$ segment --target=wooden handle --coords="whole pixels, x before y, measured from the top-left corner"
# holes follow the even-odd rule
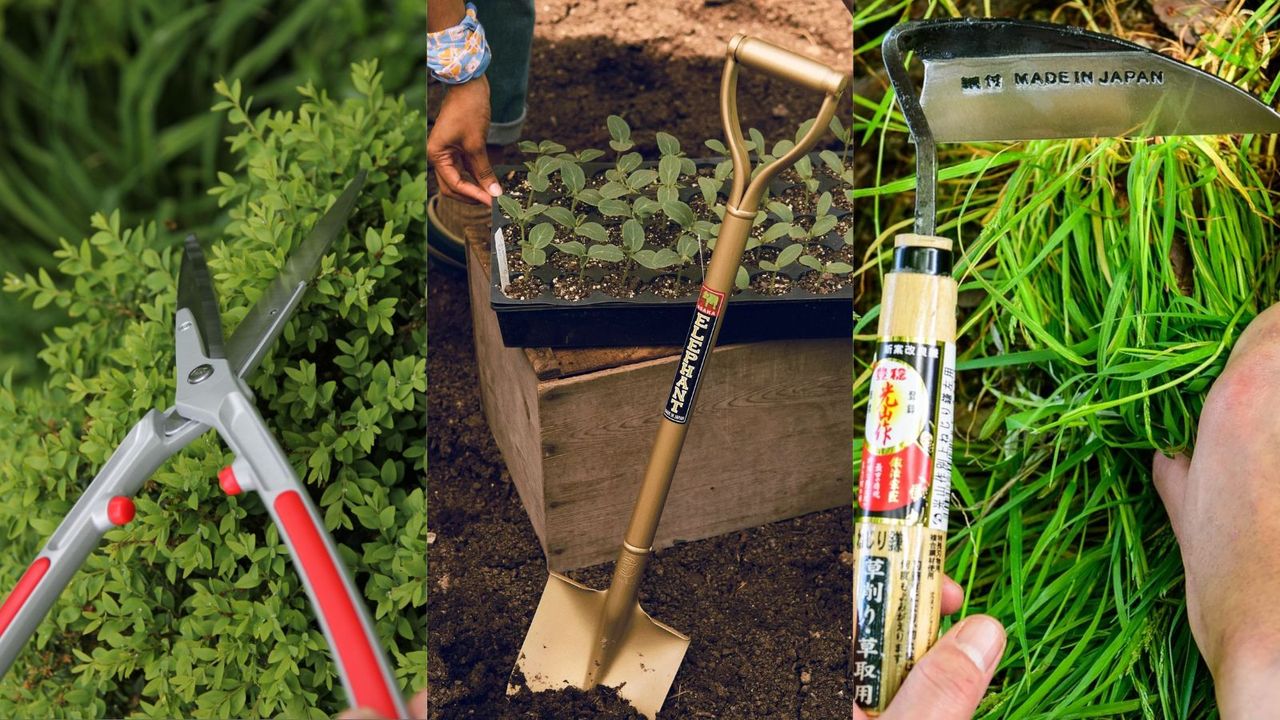
[[[855,574],[854,701],[873,716],[886,709],[909,670],[932,644],[938,632],[949,497],[952,414],[954,391],[956,282],[951,278],[952,241],[931,236],[903,235],[896,237],[893,270],[886,274],[858,485],[858,519],[855,530],[856,556]]]

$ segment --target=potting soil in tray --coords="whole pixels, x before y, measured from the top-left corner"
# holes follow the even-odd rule
[[[560,259],[552,246],[546,249],[548,261],[535,268],[521,262],[518,227],[494,204],[492,246],[495,258],[490,270],[490,303],[498,318],[504,344],[510,347],[565,347],[679,345],[685,340],[704,266],[713,253],[703,247],[699,260],[688,266],[652,270],[634,263],[627,272],[628,286],[636,289],[633,297],[618,297],[621,263],[614,265],[588,261],[579,287],[579,271],[567,255]],[[817,281],[818,272],[797,262],[785,267],[776,279],[752,261],[770,259],[793,240],[785,239],[747,251],[743,262],[750,272],[751,286],[733,292],[718,342],[725,343],[781,339],[849,337],[852,331],[852,289],[841,275]],[[839,234],[834,231],[811,244],[827,260],[853,261]],[[814,198],[826,191],[838,196],[843,188],[815,162],[820,186]],[[623,219],[595,216],[588,219],[604,226],[615,243]],[[517,186],[525,168],[499,168],[507,187]],[[586,163],[589,185],[613,164]],[[796,186],[774,179],[770,197],[776,200]],[[556,204],[559,199],[555,182],[549,190],[534,197],[539,203]],[[702,203],[697,188],[684,188],[679,197],[691,206]],[[568,298],[556,296],[557,285],[568,284],[583,291]],[[648,222],[647,233],[668,223],[661,210]],[[836,205],[828,214],[848,223],[848,211]],[[713,167],[716,160],[700,160],[695,164],[704,169]],[[798,224],[807,225],[813,216],[797,213]],[[525,230],[550,219],[538,218],[530,222]],[[672,285],[681,289],[680,297],[670,297]],[[720,195],[721,203],[732,181],[727,181]],[[556,224],[559,242],[567,232]],[[779,219],[770,215],[764,227]],[[655,167],[650,161],[640,167]]]

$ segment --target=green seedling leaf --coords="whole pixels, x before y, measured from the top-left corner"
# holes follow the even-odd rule
[[[762,235],[762,241],[765,243],[771,243],[783,237],[789,236],[795,228],[792,224],[784,222],[778,222],[769,227]]]
[[[521,256],[528,265],[535,267],[539,267],[546,263],[546,255],[545,250],[539,247],[530,246],[526,248],[522,249]]]
[[[776,258],[776,265],[780,268],[784,268],[796,262],[805,248],[803,244],[795,243],[783,249]]]
[[[786,223],[790,223],[794,222],[794,213],[790,207],[778,201],[771,201],[766,205],[769,211]]]
[[[683,234],[677,239],[676,251],[682,261],[687,262],[697,255],[701,246],[696,237],[690,234]]]
[[[629,153],[619,158],[616,164],[616,168],[624,174],[628,174],[640,167],[643,162],[642,156],[638,153]]]
[[[605,153],[601,150],[592,148],[580,151],[576,156],[577,162],[582,163],[587,163],[595,161],[604,156]]]
[[[554,227],[549,223],[543,223],[536,224],[530,231],[528,237],[528,244],[533,247],[538,248],[543,248],[550,244],[554,237],[555,233]]]
[[[568,228],[576,227],[578,223],[578,216],[568,209],[560,206],[551,207],[544,211],[544,215],[562,226]]]
[[[680,153],[680,143],[673,135],[660,131],[656,133],[656,140],[661,154],[666,155],[676,155]]]
[[[704,145],[718,155],[725,156],[729,154],[727,147],[723,143],[723,142],[717,139],[711,139],[704,141]]]
[[[605,217],[612,217],[629,216],[631,213],[631,206],[625,201],[618,199],[603,199],[597,206],[598,211]]]
[[[614,245],[602,244],[590,246],[587,252],[588,257],[592,259],[610,263],[623,261],[626,256],[620,248]]]
[[[659,161],[657,174],[660,182],[665,186],[671,186],[677,184],[681,171],[681,166],[680,159],[676,157],[667,155],[662,157]]]
[[[642,224],[635,219],[629,219],[623,223],[621,230],[624,248],[633,255],[643,247],[645,240],[645,236]]]
[[[821,271],[823,267],[823,264],[821,260],[813,256],[807,255],[803,255],[798,260],[801,265],[805,266],[817,271]]]
[[[777,142],[774,146],[771,154],[775,157],[780,157],[795,147],[795,143],[793,141],[784,139]]]
[[[638,191],[650,185],[658,179],[659,173],[651,169],[643,168],[634,171],[628,177],[626,183],[632,190]]]
[[[637,252],[634,256],[635,261],[648,269],[655,270],[663,269],[680,262],[680,256],[667,247],[656,251],[647,249]]]
[[[582,242],[575,240],[553,244],[556,249],[568,255],[576,257],[584,257],[586,252],[586,247]]]
[[[533,154],[538,152],[538,144],[531,141],[520,141],[517,146],[521,152],[528,154]]]
[[[819,216],[827,215],[831,210],[833,203],[833,199],[830,192],[824,192],[819,198],[816,204],[816,214]]]
[[[821,215],[815,219],[808,233],[809,237],[818,238],[823,237],[834,229],[838,223],[838,218],[831,215]]]
[[[627,143],[630,148],[631,129],[623,118],[617,115],[609,115],[606,120],[606,124],[612,140],[621,143]]]
[[[544,192],[548,189],[550,181],[548,176],[541,172],[534,172],[527,175],[527,182],[532,189],[537,192]]]
[[[830,150],[824,150],[820,152],[819,157],[831,172],[839,177],[844,171],[844,165],[839,155]]]
[[[735,278],[735,287],[741,290],[744,290],[750,286],[750,275],[745,267],[739,266]]]
[[[566,151],[566,147],[560,144],[550,140],[543,140],[538,147],[538,152],[545,155],[558,153],[562,153]]]
[[[698,177],[697,182],[700,192],[705,204],[709,207],[713,206],[716,202],[718,198],[718,193],[723,184],[711,178],[703,177]]]
[[[574,229],[574,233],[582,237],[585,237],[600,243],[607,242],[608,238],[607,232],[603,226],[595,222],[586,222]]]
[[[586,179],[585,174],[581,167],[573,163],[565,162],[560,165],[560,172],[561,178],[567,190],[572,194],[576,194],[584,188],[586,183]]]
[[[523,208],[515,199],[508,195],[502,195],[497,198],[501,210],[507,217],[513,220],[517,220],[522,216]]]
[[[632,204],[632,208],[634,215],[637,219],[646,219],[657,213],[661,209],[661,205],[655,200],[648,197],[642,196],[635,199]]]
[[[825,272],[832,274],[842,275],[851,273],[853,269],[852,265],[847,263],[837,261],[835,262],[827,263],[824,267]]]
[[[681,227],[688,228],[692,227],[695,217],[691,208],[684,202],[677,200],[668,200],[661,205],[664,214],[673,221],[679,224]]]
[[[611,181],[599,188],[600,195],[604,199],[614,199],[623,197],[631,193],[630,188],[622,183]]]

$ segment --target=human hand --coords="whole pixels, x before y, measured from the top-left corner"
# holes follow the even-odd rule
[[[409,716],[410,720],[427,720],[427,712],[428,690],[424,689],[412,698],[408,707]],[[389,720],[373,710],[365,708],[352,708],[338,715],[337,720]]]
[[[973,615],[962,620],[943,635],[907,676],[889,707],[879,716],[880,720],[969,720],[983,696],[1005,647],[1005,631],[996,619],[983,615]],[[941,607],[943,614],[951,614],[959,610],[963,603],[963,589],[950,578],[944,578]],[[853,720],[868,720],[865,712],[854,706]]]
[[[486,148],[486,137],[490,121],[489,83],[486,77],[482,76],[466,83],[450,86],[441,105],[440,111],[428,131],[427,153],[434,170],[441,193],[455,199],[492,205],[492,198],[503,194],[490,165]],[[462,171],[468,172],[475,182],[464,178]]]
[[[1216,380],[1204,403],[1194,455],[1169,458],[1157,451],[1152,462],[1155,485],[1169,515],[1185,566],[1188,621],[1194,638],[1214,678],[1220,713],[1223,718],[1255,717],[1260,708],[1274,708],[1280,700],[1280,686],[1273,681],[1280,669],[1280,616],[1274,609],[1280,590],[1280,458],[1280,424],[1275,413],[1280,404],[1280,304],[1259,315],[1242,333],[1221,376]]]

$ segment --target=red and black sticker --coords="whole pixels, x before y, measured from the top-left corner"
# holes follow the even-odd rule
[[[683,351],[677,366],[677,373],[663,411],[664,417],[675,423],[686,424],[691,412],[699,380],[725,301],[725,294],[711,289],[703,285],[699,293],[694,316]]]
[[[858,490],[858,503],[864,518],[893,519],[945,530],[948,498],[950,490],[951,418],[954,382],[954,346],[938,343],[921,343],[890,339],[881,341],[873,368]]]

